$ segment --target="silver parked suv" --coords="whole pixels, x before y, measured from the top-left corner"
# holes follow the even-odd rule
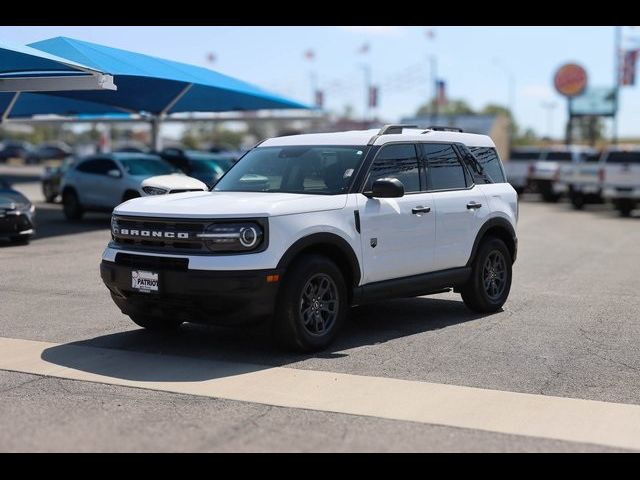
[[[65,216],[69,219],[80,219],[86,211],[110,211],[122,202],[142,195],[141,185],[142,181],[149,177],[161,175],[175,175],[185,179],[190,178],[178,172],[175,168],[158,156],[154,155],[123,152],[102,154],[87,157],[80,160],[71,167],[65,174],[62,181],[61,189]]]

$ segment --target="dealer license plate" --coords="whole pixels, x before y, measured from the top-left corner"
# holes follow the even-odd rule
[[[132,286],[133,289],[142,292],[150,293],[153,292],[157,293],[159,288],[159,276],[157,272],[153,272],[140,270],[132,270],[131,274]]]

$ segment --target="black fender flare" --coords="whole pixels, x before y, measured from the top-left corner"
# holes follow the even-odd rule
[[[517,238],[515,230],[510,222],[506,219],[502,217],[493,217],[485,222],[480,229],[475,239],[470,256],[466,264],[469,268],[475,256],[480,243],[487,231],[493,228],[499,228],[505,230],[513,240],[514,248],[513,247],[512,258],[513,262],[515,262],[517,254]]]
[[[278,263],[277,269],[285,270],[297,255],[310,247],[328,245],[339,249],[347,260],[352,273],[353,286],[357,286],[361,278],[361,270],[357,256],[350,244],[344,239],[336,234],[323,232],[313,234],[303,237],[292,244],[286,251]]]

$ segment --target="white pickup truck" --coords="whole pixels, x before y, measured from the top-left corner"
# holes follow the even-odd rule
[[[536,162],[541,159],[542,151],[539,147],[521,147],[513,149],[510,153],[509,157],[504,163],[504,168],[507,180],[519,195],[529,186],[529,176],[533,169]]]
[[[630,216],[632,211],[640,204],[640,145],[625,147],[611,147],[604,152],[600,161],[600,177],[602,184],[602,190],[604,199],[612,204],[619,211],[621,216]]]
[[[561,164],[558,178],[559,190],[565,191],[574,209],[579,210],[583,208],[585,204],[594,204],[603,202],[599,172],[600,170],[599,161],[601,157],[601,152],[597,151],[590,152],[588,151],[576,156],[572,162]]]
[[[533,189],[541,194],[544,201],[549,202],[557,202],[561,196],[568,193],[566,184],[560,181],[560,173],[562,165],[568,165],[580,163],[582,156],[594,153],[593,148],[578,146],[570,146],[565,146],[549,147],[544,151],[540,160],[535,164],[529,177],[530,183]]]

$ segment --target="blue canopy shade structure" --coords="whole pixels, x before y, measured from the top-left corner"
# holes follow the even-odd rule
[[[267,91],[253,85],[208,69],[142,54],[65,37],[57,37],[29,44],[34,48],[112,74],[118,87],[117,91],[58,92],[54,95],[74,99],[100,103],[132,112],[159,115],[181,112],[249,111],[267,109],[308,109],[308,106]]]
[[[0,121],[4,120],[20,102],[19,97],[24,92],[43,92],[77,90],[116,90],[112,76],[106,75],[98,69],[92,68],[64,58],[26,46],[12,45],[0,41]],[[33,103],[27,100],[27,105]]]

